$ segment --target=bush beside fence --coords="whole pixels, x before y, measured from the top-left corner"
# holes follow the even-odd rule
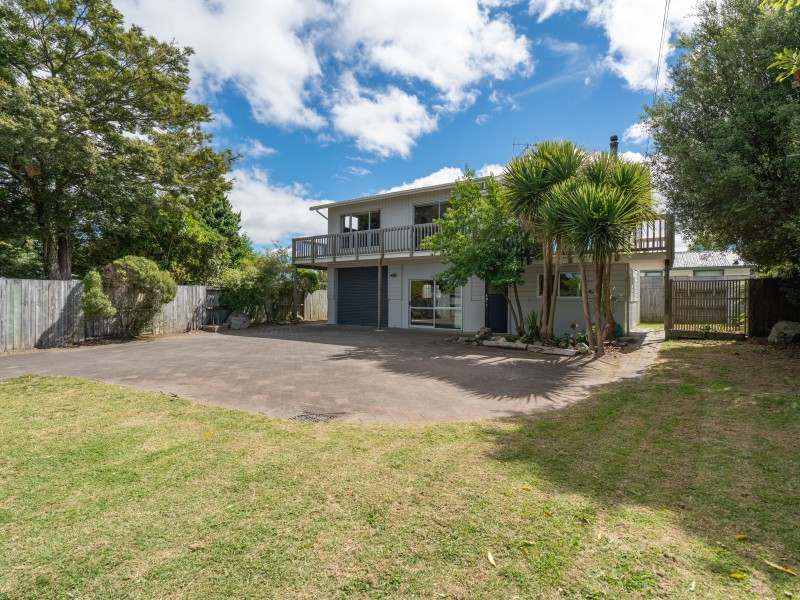
[[[110,336],[115,333],[115,320],[84,316],[80,302],[83,291],[82,281],[34,280],[0,278],[0,351],[6,351],[64,346],[81,342],[87,339]],[[157,334],[187,331],[197,329],[206,322],[206,286],[178,286],[175,298],[163,306],[150,331]]]

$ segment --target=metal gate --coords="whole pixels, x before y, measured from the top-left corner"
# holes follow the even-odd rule
[[[671,334],[677,337],[696,337],[737,338],[747,334],[748,316],[748,279],[725,279],[705,280],[696,278],[692,279],[671,281],[671,311],[672,317]]]

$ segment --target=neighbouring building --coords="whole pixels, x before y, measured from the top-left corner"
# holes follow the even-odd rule
[[[513,325],[502,291],[493,289],[480,279],[472,278],[463,288],[449,289],[436,282],[436,276],[446,268],[437,256],[421,248],[421,241],[437,229],[434,220],[444,215],[454,183],[416,188],[310,207],[315,211],[327,210],[327,234],[294,239],[291,244],[294,266],[328,270],[328,323],[377,326],[379,317],[382,327],[475,331],[485,325],[496,332],[510,332]],[[658,220],[640,225],[634,240],[636,251],[613,264],[611,273],[615,319],[627,331],[638,323],[639,278],[642,271],[663,269],[672,235],[665,221]],[[591,274],[582,283],[577,265],[562,263],[556,312],[555,334],[567,333],[574,322],[584,329],[580,285],[587,285],[591,296],[594,282]],[[519,288],[523,313],[539,308],[543,274],[542,263],[533,262],[526,270],[524,285]]]
[[[684,252],[676,252],[671,273],[672,278],[682,278],[686,277],[693,278],[750,278],[752,265],[745,262],[734,252],[726,251],[686,251]]]

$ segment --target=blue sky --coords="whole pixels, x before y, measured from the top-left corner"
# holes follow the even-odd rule
[[[230,147],[242,155],[233,172],[232,203],[242,214],[244,228],[259,248],[286,242],[295,236],[325,232],[326,221],[307,209],[311,205],[369,195],[400,186],[413,186],[452,181],[466,162],[481,173],[496,170],[524,148],[520,145],[550,138],[571,139],[591,149],[606,148],[611,133],[621,136],[621,151],[644,154],[647,140],[639,125],[643,105],[651,100],[657,64],[664,1],[647,0],[168,0],[119,0],[115,3],[127,19],[156,37],[193,47],[191,98],[208,103],[218,118],[210,128],[219,146]],[[692,0],[672,0],[668,22],[669,38],[692,27]],[[661,64],[675,57],[669,48]]]

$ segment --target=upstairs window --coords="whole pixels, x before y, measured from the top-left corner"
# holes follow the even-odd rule
[[[451,206],[449,201],[443,201],[430,204],[418,205],[414,205],[414,225],[433,223],[435,219],[443,218],[445,213]]]
[[[344,233],[359,231],[363,231],[380,229],[380,210],[374,210],[360,213],[355,213],[341,216],[341,231]]]

